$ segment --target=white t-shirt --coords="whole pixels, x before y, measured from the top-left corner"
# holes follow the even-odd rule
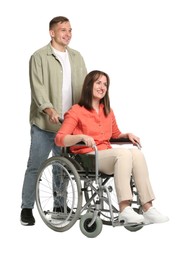
[[[61,52],[53,48],[54,51],[56,55],[61,63],[63,70],[63,75],[62,92],[62,105],[63,103],[62,111],[65,113],[72,105],[72,95],[71,78],[71,68],[69,60],[69,56],[67,50],[65,52]],[[63,115],[62,116],[63,118]]]

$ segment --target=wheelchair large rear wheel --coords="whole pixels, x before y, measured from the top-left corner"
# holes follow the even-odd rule
[[[36,202],[39,213],[42,219],[46,225],[50,228],[55,231],[62,232],[66,231],[72,227],[79,218],[82,205],[82,197],[81,184],[79,176],[75,167],[69,160],[63,157],[52,157],[45,161],[39,171],[36,184]]]

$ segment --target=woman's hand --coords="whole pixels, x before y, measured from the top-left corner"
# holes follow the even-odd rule
[[[127,136],[130,141],[135,145],[136,145],[141,148],[142,147],[140,142],[140,138],[131,133],[128,133]]]
[[[80,140],[84,142],[86,146],[91,147],[93,148],[95,144],[95,143],[94,139],[90,136],[86,135],[82,135],[82,140]]]

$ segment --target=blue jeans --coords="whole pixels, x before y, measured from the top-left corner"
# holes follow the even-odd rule
[[[50,132],[39,129],[37,126],[33,125],[31,127],[31,139],[30,152],[24,179],[22,191],[22,201],[21,208],[32,208],[34,207],[35,199],[35,187],[37,179],[38,170],[42,163],[48,158],[51,151],[54,156],[60,156],[61,154],[61,148],[56,146],[54,142],[55,133]]]

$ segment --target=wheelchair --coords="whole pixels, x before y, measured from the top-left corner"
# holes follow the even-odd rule
[[[39,169],[36,185],[36,205],[43,222],[51,229],[58,232],[63,232],[69,230],[78,220],[81,232],[86,236],[93,239],[101,233],[103,225],[109,225],[114,227],[118,226],[122,226],[129,231],[135,232],[141,229],[144,225],[143,223],[139,224],[132,224],[120,223],[118,219],[119,209],[114,184],[113,176],[104,174],[98,170],[98,154],[97,147],[94,146],[95,154],[74,154],[70,153],[68,148],[62,148],[62,156],[54,156],[46,160]],[[133,196],[131,207],[138,213],[142,213],[141,205],[136,187],[133,179],[131,176],[131,188]],[[111,144],[126,144],[131,142],[127,139],[115,139],[111,140]]]

